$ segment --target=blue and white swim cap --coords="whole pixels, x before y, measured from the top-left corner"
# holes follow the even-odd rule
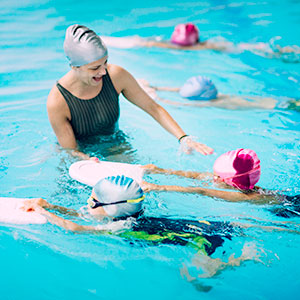
[[[135,214],[142,210],[142,202],[145,198],[144,193],[140,186],[136,181],[131,178],[127,177],[118,175],[119,176],[113,176],[107,177],[98,181],[93,190],[99,202],[106,204],[102,206],[106,213],[110,216],[115,217],[119,217],[130,216]]]
[[[67,57],[69,61],[71,66],[81,66],[99,60],[107,55],[107,48],[99,36],[93,31],[86,27],[81,25],[76,24],[68,27],[66,33],[64,44],[64,50]]]
[[[181,96],[190,100],[209,100],[217,98],[217,94],[218,92],[215,86],[211,80],[210,78],[203,76],[196,76],[190,78],[184,83],[179,92]]]

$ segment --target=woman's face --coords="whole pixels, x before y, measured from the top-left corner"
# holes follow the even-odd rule
[[[103,58],[88,64],[78,67],[72,67],[72,68],[80,80],[87,85],[97,86],[98,85],[102,82],[102,78],[106,73],[108,56],[103,57]]]

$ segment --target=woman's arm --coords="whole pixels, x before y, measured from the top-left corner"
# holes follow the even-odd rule
[[[123,94],[129,101],[143,110],[155,119],[161,126],[178,139],[186,134],[182,129],[177,123],[164,108],[155,102],[140,86],[137,82],[132,75],[125,70],[117,66],[115,66],[110,68],[110,70],[114,75],[115,80],[112,82],[117,84],[119,89]],[[192,148],[205,155],[213,153],[213,149],[203,144],[194,142],[195,143],[190,143]],[[116,70],[112,70],[113,67]]]
[[[59,143],[61,147],[69,150],[70,154],[76,157],[83,159],[90,159],[91,157],[87,154],[84,153],[79,150],[73,130],[69,120],[70,118],[69,114],[70,114],[69,110],[66,103],[63,98],[56,86],[54,86],[50,92],[47,101],[47,107],[48,117],[51,125]],[[92,158],[92,159],[96,160],[96,158]]]
[[[77,144],[73,130],[70,123],[70,113],[67,105],[59,91],[55,85],[50,92],[47,101],[47,106],[48,118],[60,145],[64,148],[76,150]]]

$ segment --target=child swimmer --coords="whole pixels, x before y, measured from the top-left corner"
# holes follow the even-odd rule
[[[138,82],[143,89],[154,99],[157,101],[165,103],[169,105],[199,107],[214,107],[232,110],[259,109],[274,109],[279,104],[281,107],[286,109],[300,111],[300,101],[296,99],[285,97],[285,100],[280,103],[275,99],[270,97],[249,96],[229,95],[219,93],[211,79],[205,76],[198,75],[190,78],[180,87],[160,87],[152,86],[146,79],[139,79]],[[183,99],[191,101],[182,101],[182,102],[161,98],[156,92],[171,92],[178,93]]]
[[[175,175],[199,180],[212,179],[217,188],[228,189],[234,189],[234,191],[212,189],[201,187],[186,187],[174,185],[160,185],[149,183],[144,183],[144,188],[159,191],[171,191],[187,193],[194,193],[217,198],[232,202],[248,201],[257,204],[271,204],[276,206],[271,210],[277,215],[283,217],[291,217],[300,216],[300,195],[291,196],[279,194],[275,192],[256,186],[261,174],[260,161],[256,154],[253,150],[240,148],[240,149],[229,151],[221,155],[215,162],[213,168],[214,173],[174,170],[160,168],[154,165],[147,165],[143,167],[150,173]]]
[[[252,43],[241,43],[235,44],[224,39],[216,39],[200,40],[200,35],[199,30],[195,24],[189,23],[176,25],[172,34],[170,40],[162,40],[158,37],[150,39],[144,38],[138,36],[124,37],[117,37],[101,36],[107,46],[112,47],[126,49],[137,47],[160,48],[164,48],[176,50],[186,50],[190,51],[209,50],[220,52],[237,53],[241,53],[245,51],[250,51],[255,54],[269,58],[281,58],[289,62],[299,62],[300,47],[296,45],[282,47],[274,42],[282,37],[274,37],[267,43],[262,42]]]
[[[39,213],[47,218],[49,222],[70,231],[77,232],[96,232],[104,234],[114,234],[131,241],[143,241],[151,245],[167,244],[189,246],[197,251],[196,255],[192,262],[197,268],[201,267],[204,273],[199,275],[198,278],[210,277],[220,272],[228,267],[240,266],[243,262],[250,260],[260,261],[255,245],[249,243],[244,245],[241,256],[236,258],[233,253],[229,258],[228,262],[224,262],[220,259],[211,257],[217,248],[222,246],[225,240],[230,240],[234,237],[243,235],[241,227],[254,227],[250,224],[244,224],[224,222],[162,218],[149,217],[144,215],[142,204],[145,198],[144,193],[142,189],[137,182],[130,178],[123,176],[112,176],[100,180],[94,187],[88,200],[86,208],[88,214],[93,216],[97,221],[109,217],[113,220],[110,224],[93,226],[85,225],[81,225],[58,216],[49,210],[59,211],[61,213],[75,215],[80,215],[77,211],[69,209],[64,207],[53,205],[41,198],[32,199],[24,202],[23,210],[29,213],[33,211]],[[182,275],[195,285],[197,285],[197,278],[190,275],[186,267],[181,270]],[[284,228],[269,226],[254,226],[269,230],[289,231]]]

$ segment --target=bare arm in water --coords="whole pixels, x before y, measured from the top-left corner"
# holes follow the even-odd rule
[[[201,194],[206,196],[219,198],[231,202],[238,202],[242,201],[247,202],[253,202],[257,204],[268,204],[271,200],[273,204],[280,203],[280,200],[275,198],[274,195],[267,195],[261,194],[255,190],[247,193],[243,193],[237,190],[235,191],[227,191],[214,189],[210,189],[201,187],[186,187],[175,185],[161,185],[149,183],[144,181],[142,184],[143,189],[147,191],[169,191],[185,193]],[[204,172],[186,171],[160,168],[152,164],[147,165],[141,167],[146,170],[146,173],[159,174],[166,174],[200,180],[205,179],[212,178],[213,174],[208,172]]]
[[[98,226],[94,226],[80,225],[76,223],[58,216],[53,213],[48,211],[47,209],[55,210],[62,213],[74,216],[79,216],[76,210],[70,209],[65,207],[54,205],[41,198],[33,198],[35,199],[26,200],[22,209],[29,213],[33,211],[45,216],[49,222],[70,231],[77,232],[87,232],[85,231],[94,232],[106,232],[105,228],[99,228]],[[233,226],[245,228],[259,228],[266,231],[284,231],[297,234],[300,234],[300,232],[296,230],[286,228],[277,226],[265,226],[254,224],[235,222],[230,222]],[[285,224],[287,222],[276,222],[281,224]],[[157,188],[148,190],[148,191],[155,190],[159,190]]]
[[[145,169],[146,173],[157,174],[161,174],[174,175],[178,176],[183,177],[194,179],[205,179],[213,176],[213,174],[209,172],[204,172],[188,171],[178,170],[168,169],[164,169],[157,166],[153,164],[149,164],[141,167],[144,169]]]
[[[76,223],[58,216],[46,209],[54,210],[58,212],[72,216],[79,216],[79,214],[76,210],[67,208],[62,206],[54,205],[41,198],[35,198],[24,201],[23,210],[29,213],[33,211],[45,216],[49,222],[70,231],[77,232],[92,231],[96,231],[96,227],[92,226],[80,225]]]
[[[187,186],[187,187],[175,185],[161,185],[149,183],[144,181],[142,184],[144,191],[163,191],[187,193],[197,194],[201,194],[206,196],[219,198],[231,202],[238,202],[242,201],[247,202],[253,202],[257,204],[268,204],[272,200],[272,204],[276,204],[281,203],[281,200],[273,195],[267,195],[259,193],[258,191],[254,189],[246,193],[244,193],[224,183],[218,183],[221,188],[234,189],[234,191],[229,191],[213,189],[201,187],[195,187]],[[146,173],[153,174],[160,174],[173,175],[192,179],[201,180],[213,179],[214,174],[210,172],[204,172],[190,171],[167,169],[161,168],[153,164],[150,164],[142,166]]]
[[[191,186],[186,187],[175,185],[159,185],[146,182],[142,182],[142,187],[147,191],[162,191],[186,193],[199,194],[206,196],[213,197],[225,200],[231,202],[252,202],[256,204],[268,204],[271,200],[273,205],[274,204],[282,202],[273,196],[275,195],[265,195],[261,194],[254,190],[248,193],[243,193],[239,191],[227,191],[221,190],[211,189],[200,187],[189,187]]]
[[[229,95],[219,94],[217,98],[212,100],[204,101],[199,101],[187,102],[183,103],[158,97],[158,95],[156,99],[161,102],[171,105],[179,106],[202,107],[215,107],[233,110],[254,109],[273,109],[276,105],[277,101],[273,98],[269,97],[258,97],[250,96],[244,97],[233,95]]]
[[[32,211],[36,211],[37,208],[44,208],[57,211],[58,212],[66,215],[73,216],[79,216],[78,212],[76,210],[67,208],[62,206],[52,204],[46,201],[45,199],[41,198],[32,198],[34,199],[29,199],[25,201],[24,202],[22,210],[29,212]]]
[[[67,220],[58,216],[53,213],[52,213],[41,207],[39,207],[35,210],[39,213],[45,216],[49,222],[53,224],[63,228],[67,230],[75,232],[79,232],[96,231],[96,227],[94,226],[80,225],[76,223],[69,220]]]
[[[148,81],[141,79],[137,80],[141,86],[151,97],[157,101],[171,105],[175,106],[200,107],[215,107],[234,110],[253,109],[273,109],[276,105],[277,101],[273,98],[269,97],[249,96],[244,96],[219,94],[217,98],[212,100],[204,101],[192,101],[180,102],[159,97],[156,92],[161,91],[173,92],[178,93],[181,89],[177,87],[158,87],[150,85]]]
[[[224,41],[216,42],[207,41],[199,42],[193,45],[187,46],[183,46],[174,44],[168,41],[163,41],[165,40],[160,41],[155,39],[151,40],[137,36],[119,37],[101,36],[105,44],[110,47],[128,49],[136,47],[148,47],[163,48],[177,50],[207,50],[224,51],[228,51],[233,49],[233,44],[229,42]]]

